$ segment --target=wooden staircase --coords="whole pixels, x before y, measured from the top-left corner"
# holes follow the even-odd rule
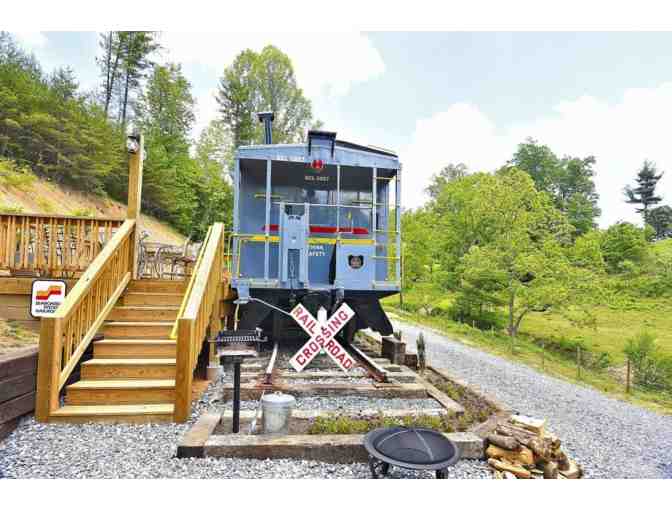
[[[93,358],[81,364],[81,380],[66,387],[65,405],[53,412],[49,421],[80,422],[169,422],[173,420],[175,398],[176,352],[177,341],[169,338],[187,286],[187,282],[159,280],[137,280],[130,282],[126,290],[119,299],[99,331],[104,338],[93,342]]]

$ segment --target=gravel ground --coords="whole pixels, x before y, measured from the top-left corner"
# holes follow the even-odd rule
[[[232,405],[220,401],[221,388],[229,379],[224,377],[210,387],[196,406],[189,424],[108,425],[104,424],[89,424],[77,425],[36,423],[32,417],[24,418],[17,429],[0,444],[0,478],[368,478],[370,474],[367,465],[361,463],[345,465],[285,459],[263,461],[243,459],[178,459],[174,457],[177,443],[197,417],[206,410],[221,410]],[[400,408],[436,408],[436,402],[431,399],[406,400],[396,399],[374,399],[359,397],[324,398],[312,397],[298,400],[297,407],[304,409],[319,408],[323,409]],[[489,471],[483,462],[463,460],[449,469],[448,478],[491,478]],[[432,476],[431,472],[391,469],[390,478],[423,478]],[[257,401],[242,401],[242,409],[256,409]]]
[[[479,387],[519,413],[548,419],[548,428],[561,438],[566,452],[584,466],[586,477],[597,478],[672,478],[672,416],[665,416],[609,397],[596,390],[547,376],[527,366],[509,361],[462,344],[426,327],[419,327],[393,320],[394,327],[403,331],[403,336],[411,350],[415,351],[415,341],[421,328],[425,336],[428,363],[446,369],[455,376]]]

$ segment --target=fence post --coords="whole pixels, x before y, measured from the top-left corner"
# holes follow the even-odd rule
[[[580,345],[577,345],[577,379],[581,380],[581,349]]]
[[[127,218],[136,220],[132,243],[133,250],[132,259],[132,279],[138,279],[137,269],[138,265],[138,250],[140,226],[139,224],[141,209],[141,204],[143,173],[144,138],[142,134],[137,134],[133,138],[137,143],[137,148],[134,153],[129,150],[128,201]]]
[[[626,387],[626,393],[630,395],[631,389],[631,362],[629,358],[627,360]]]

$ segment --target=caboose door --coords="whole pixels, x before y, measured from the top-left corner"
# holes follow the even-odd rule
[[[309,248],[308,244],[309,234],[309,204],[298,205],[281,203],[279,210],[280,215],[279,222],[279,247],[280,281],[291,288],[303,288],[308,286],[308,262]]]

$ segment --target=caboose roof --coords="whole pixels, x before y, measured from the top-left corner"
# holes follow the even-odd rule
[[[337,164],[351,166],[357,166],[369,168],[373,167],[398,170],[400,166],[398,157],[393,151],[371,146],[365,146],[341,140],[335,140],[333,151],[330,145],[312,142],[309,153],[309,143],[293,144],[251,145],[238,147],[237,157],[241,159],[258,159],[302,163],[308,163],[315,159],[320,159],[326,164]]]

